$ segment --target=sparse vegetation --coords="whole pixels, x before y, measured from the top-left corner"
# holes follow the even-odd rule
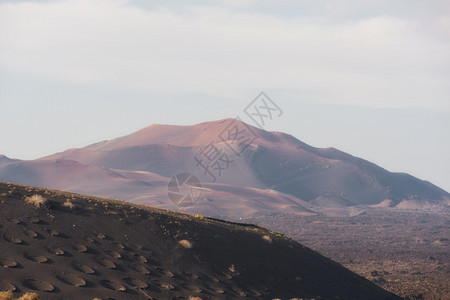
[[[194,217],[198,219],[204,219],[205,217],[204,216],[199,214],[195,214]]]
[[[25,198],[25,200],[26,202],[35,206],[38,208],[39,208],[46,205],[48,202],[47,198],[44,197],[40,195],[36,194],[35,195],[28,197]]]
[[[34,293],[28,293],[30,292],[26,293],[21,297],[16,300],[39,300],[40,298],[38,294]]]
[[[38,294],[34,293],[30,293],[28,292],[24,294],[19,298],[14,298],[12,292],[10,291],[6,291],[4,292],[0,292],[0,300],[39,300],[40,298]]]
[[[178,243],[185,248],[189,249],[193,248],[193,246],[191,242],[187,240],[180,240]]]
[[[0,292],[0,300],[10,300],[14,299],[12,297],[12,292],[10,291],[3,291],[5,292]]]
[[[270,243],[272,243],[272,239],[269,235],[265,235],[261,237],[263,238],[262,239]]]
[[[67,207],[71,209],[72,211],[75,207],[75,206],[68,198],[63,204],[64,207]]]

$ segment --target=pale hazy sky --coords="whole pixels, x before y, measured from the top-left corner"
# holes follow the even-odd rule
[[[331,146],[369,160],[391,171],[405,172],[430,181],[450,191],[450,38],[450,1],[397,0],[363,1],[260,1],[256,0],[184,1],[67,0],[63,1],[0,1],[0,154],[22,159],[31,159],[130,133],[153,123],[190,124],[239,115],[246,122],[243,110],[262,89],[285,111],[283,115],[269,123],[267,129],[286,132],[318,148]]]

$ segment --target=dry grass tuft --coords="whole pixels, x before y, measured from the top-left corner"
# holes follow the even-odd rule
[[[34,194],[36,195],[30,196],[32,197],[27,197],[25,200],[26,202],[35,206],[38,208],[39,208],[47,204],[48,202],[47,198],[44,197],[40,195]]]
[[[71,209],[72,211],[75,207],[75,206],[68,198],[63,204],[64,207],[67,207]]]
[[[39,300],[40,298],[38,294],[34,293],[28,293],[30,292],[26,293],[21,297],[16,300]]]
[[[8,291],[4,292],[0,292],[0,300],[39,300],[40,298],[38,294],[34,293],[26,293],[19,298],[13,298],[13,295],[11,291]]]
[[[193,248],[193,246],[191,242],[187,240],[180,240],[178,243],[185,248],[189,249]]]
[[[6,291],[4,292],[0,292],[0,300],[10,300],[14,299],[12,297],[12,292],[10,291]]]
[[[263,238],[262,239],[270,243],[272,243],[272,239],[269,235],[265,235],[261,237]]]

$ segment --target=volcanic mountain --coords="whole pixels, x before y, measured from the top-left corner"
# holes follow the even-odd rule
[[[1,155],[0,153],[0,166],[4,164],[6,164],[17,161],[19,160],[11,159],[9,158],[4,155]]]
[[[395,206],[406,201],[437,203],[450,196],[447,192],[428,182],[403,173],[392,173],[372,163],[332,148],[321,149],[310,146],[287,134],[262,130],[235,119],[226,119],[190,126],[152,125],[129,135],[101,142],[77,149],[72,149],[33,161],[8,161],[4,157],[0,166],[0,180],[8,181],[114,198],[171,209],[179,209],[167,198],[167,185],[172,177],[181,173],[191,173],[201,181],[202,194],[195,205],[180,209],[186,212],[201,213],[218,217],[230,215],[241,217],[290,212],[302,214],[314,213],[320,208],[343,208],[359,205],[386,205]]]
[[[183,299],[289,299],[295,297],[307,299],[400,299],[336,263],[284,236],[256,226],[232,223],[198,216],[192,216],[123,202],[0,182],[0,291],[12,291],[16,296],[30,291],[39,294],[42,299]]]

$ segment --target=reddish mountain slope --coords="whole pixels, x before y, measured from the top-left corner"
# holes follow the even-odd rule
[[[222,171],[221,177],[216,176],[217,182],[234,185],[272,189],[290,194],[300,199],[322,206],[340,207],[364,204],[375,205],[388,198],[395,205],[406,199],[415,200],[440,201],[444,197],[450,196],[447,192],[429,183],[406,174],[392,173],[369,162],[332,148],[323,149],[315,148],[303,143],[289,135],[277,132],[268,132],[245,124],[233,119],[219,120],[190,126],[152,125],[130,135],[98,143],[79,149],[73,149],[50,156],[49,158],[68,159],[109,168],[128,170],[153,172],[169,178],[180,172],[189,172],[195,174],[204,182],[212,181],[212,177],[205,173],[195,160],[206,149],[211,149],[211,144],[220,151],[227,153],[230,163],[228,169]],[[247,129],[250,134],[249,142],[238,145],[241,140],[232,134],[234,128]]]

